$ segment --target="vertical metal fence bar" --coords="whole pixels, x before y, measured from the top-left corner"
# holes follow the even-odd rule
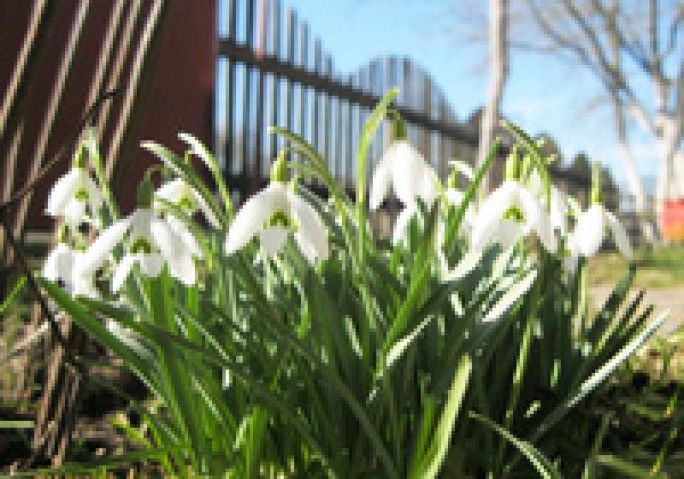
[[[254,133],[251,129],[252,125],[251,119],[252,81],[253,68],[247,64],[244,69],[244,79],[242,103],[242,148],[240,162],[240,188],[242,191],[242,197],[245,198],[249,193],[249,176],[252,170],[251,167],[254,160],[252,156],[254,149],[250,148],[254,140]],[[252,48],[254,43],[255,0],[247,0],[245,23],[245,46]]]
[[[252,190],[258,190],[260,186],[262,172],[264,133],[265,127],[264,111],[265,99],[265,73],[261,63],[258,67],[258,86],[257,95],[256,118],[254,160],[254,166],[251,174],[253,186]],[[268,24],[269,8],[269,0],[261,0],[260,2],[257,45],[256,46],[257,59],[262,60],[267,50],[267,42],[266,29]]]
[[[320,136],[319,119],[321,94],[320,90],[314,88],[313,93],[312,130],[312,136],[311,140],[315,149],[320,152],[320,148],[319,140]],[[313,68],[317,76],[322,76],[322,72],[321,68],[322,64],[322,48],[320,39],[316,38],[314,45],[314,57]]]
[[[347,174],[346,183],[353,183],[355,175],[354,173],[356,168],[355,154],[355,150],[353,112],[354,107],[352,102],[346,102],[346,142],[347,164],[350,166]]]
[[[347,172],[346,163],[344,155],[344,148],[343,131],[344,123],[343,112],[345,99],[338,97],[336,99],[333,119],[334,127],[333,131],[334,153],[337,175],[338,178],[343,182],[347,181]],[[341,83],[341,79],[342,77],[340,72],[335,72],[334,77],[336,81]]]
[[[111,70],[113,59],[114,47],[117,35],[121,29],[125,4],[127,0],[117,0],[114,5],[109,17],[109,20],[93,79],[91,83],[91,87],[85,107],[86,108],[95,103],[96,99],[103,93],[103,84],[107,76],[107,72]]]
[[[281,23],[282,19],[281,10],[281,0],[274,0],[273,5],[273,56],[277,58],[281,57]],[[273,75],[273,91],[272,100],[271,125],[279,126],[280,100],[281,79],[278,75]],[[271,139],[271,156],[274,157],[278,155],[278,135],[272,134]]]
[[[115,89],[121,83],[125,71],[125,67],[135,53],[131,45],[133,41],[136,26],[138,23],[141,12],[142,4],[141,0],[134,0],[130,5],[124,26],[117,43],[117,52],[107,84],[107,90]],[[98,135],[101,139],[104,134],[113,105],[108,101],[103,107],[99,113],[97,123],[97,129]],[[104,158],[109,159],[109,157]]]
[[[226,80],[226,108],[225,123],[226,127],[225,138],[225,163],[224,176],[231,176],[236,170],[235,143],[235,136],[236,84],[236,61],[228,57]],[[229,2],[228,13],[228,39],[235,41],[237,36],[237,0],[225,0]]]
[[[421,74],[421,79],[423,94],[423,105],[421,110],[427,113],[430,118],[432,117],[432,82],[423,74]],[[422,127],[424,148],[423,149],[423,153],[430,164],[434,166],[432,151],[432,132]]]
[[[323,134],[323,152],[324,158],[334,178],[336,178],[336,173],[333,167],[334,164],[332,160],[330,141],[331,116],[332,104],[332,96],[330,92],[326,92],[325,99],[325,116]],[[328,78],[330,78],[332,74],[332,68],[331,59],[326,55],[324,58],[324,75]]]
[[[286,62],[293,65],[295,53],[295,33],[297,18],[292,8],[288,9],[287,21]],[[294,101],[294,82],[287,78],[286,85],[286,120],[285,127],[288,131],[292,131],[293,127]]]
[[[152,60],[159,43],[157,39],[162,21],[168,8],[168,0],[157,0],[151,5],[136,47],[128,79],[122,107],[116,125],[108,153],[107,175],[111,175],[120,156],[131,148],[132,137],[131,132],[136,130],[136,126],[140,121],[140,112],[142,108],[144,94],[141,90],[149,91],[149,83],[148,79],[151,72]],[[124,170],[120,166],[117,172],[118,181],[123,181],[126,175]]]
[[[300,136],[310,142],[309,129],[307,123],[307,112],[309,105],[309,88],[300,83],[300,93],[299,98],[300,104],[299,121],[299,125],[298,129]],[[301,22],[299,30],[299,40],[300,54],[299,62],[301,67],[305,71],[309,69],[308,56],[309,30],[307,22]]]
[[[12,150],[18,150],[18,145],[20,141],[20,117],[27,98],[27,91],[35,74],[34,66],[45,43],[51,15],[53,11],[54,3],[46,0],[41,0],[34,3],[29,22],[13,73],[3,98],[2,108],[0,110],[0,164],[3,168],[7,176],[13,178],[12,167],[7,169],[6,164],[16,162],[16,155],[11,155]],[[1,192],[0,199],[8,198],[11,194],[11,179],[8,188]]]

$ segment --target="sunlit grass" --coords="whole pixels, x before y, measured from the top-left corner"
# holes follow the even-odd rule
[[[636,251],[633,260],[637,267],[637,272],[634,286],[638,288],[659,288],[680,286],[684,285],[684,246],[669,246],[652,249],[641,249]],[[592,284],[609,284],[614,283],[618,280],[628,263],[626,259],[615,252],[599,254],[590,260],[590,280]]]

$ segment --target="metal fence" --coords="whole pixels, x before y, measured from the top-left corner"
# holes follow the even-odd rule
[[[448,176],[448,159],[458,158],[474,164],[479,134],[476,121],[459,122],[442,91],[425,71],[409,59],[393,57],[375,59],[353,74],[341,74],[335,68],[333,58],[324,49],[320,39],[311,34],[311,28],[291,9],[284,10],[282,0],[219,0],[217,17],[219,34],[215,96],[215,149],[236,202],[240,202],[267,180],[269,165],[284,145],[283,140],[269,133],[267,126],[277,125],[297,134],[311,143],[327,162],[334,177],[351,191],[356,169],[355,148],[366,120],[372,109],[391,88],[399,86],[400,92],[392,105],[407,121],[409,138],[436,169],[441,178]],[[553,165],[550,175],[566,191],[584,200],[590,181],[589,174],[578,173],[572,169]],[[371,143],[370,158],[377,158],[390,139],[389,125],[385,124]],[[604,196],[617,206],[618,193],[608,174]],[[498,161],[492,174],[494,185],[503,178],[503,161]],[[514,141],[504,135],[504,143]]]
[[[426,72],[408,59],[392,57],[375,60],[354,74],[342,75],[336,71],[332,57],[324,51],[321,40],[313,36],[307,23],[299,19],[292,9],[284,11],[281,0],[220,0],[216,96],[216,152],[225,169],[229,184],[241,199],[267,177],[269,164],[283,145],[283,141],[268,133],[267,126],[277,125],[300,135],[312,144],[325,158],[335,178],[350,188],[355,174],[355,148],[366,120],[373,108],[390,88],[399,86],[400,92],[393,105],[409,124],[409,137],[420,149],[441,175],[447,174],[447,159],[454,157],[470,158],[477,141],[477,130],[458,123],[444,95]],[[377,156],[389,139],[389,130],[386,124],[371,144],[371,157]]]

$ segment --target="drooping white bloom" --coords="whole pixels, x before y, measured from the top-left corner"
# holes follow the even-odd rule
[[[95,284],[95,271],[86,271],[81,269],[78,265],[84,253],[78,252],[76,267],[74,267],[72,293],[75,296],[83,296],[91,298],[99,298],[100,294]]]
[[[74,166],[71,170],[57,180],[48,195],[47,206],[45,212],[51,216],[64,219],[68,223],[75,226],[80,225],[86,218],[87,213],[94,215],[101,205],[103,200],[102,194],[84,167]]]
[[[60,242],[51,252],[46,259],[42,270],[42,274],[45,278],[55,282],[61,281],[74,296],[84,296],[94,298],[100,297],[94,282],[94,272],[84,272],[79,266],[82,262],[83,252],[72,249],[67,243]]]
[[[170,274],[186,285],[193,285],[197,279],[194,258],[201,258],[201,250],[194,236],[180,220],[176,221],[169,216],[163,217],[151,208],[139,208],[128,217],[116,222],[108,228],[96,239],[85,253],[79,269],[83,274],[93,272],[107,260],[115,246],[127,236],[127,247],[124,255],[114,271],[112,282],[112,290],[116,293],[137,263],[142,274],[156,278],[167,264]]]
[[[181,207],[191,215],[195,213],[199,210],[214,228],[220,228],[220,222],[202,196],[185,181],[179,177],[166,183],[156,190],[155,197],[177,205]]]
[[[580,214],[575,229],[569,237],[568,245],[572,256],[580,255],[586,257],[594,256],[598,251],[604,239],[607,229],[611,232],[619,250],[626,258],[632,258],[632,250],[625,230],[617,218],[601,204],[592,204],[587,210]]]
[[[49,254],[45,261],[42,271],[42,276],[54,282],[60,281],[69,286],[73,285],[73,277],[74,265],[76,262],[77,252],[64,242],[59,242],[53,250]]]
[[[286,183],[274,180],[265,188],[250,198],[238,212],[228,233],[225,244],[226,252],[231,254],[244,247],[255,235],[259,236],[261,247],[270,255],[276,254],[283,246],[290,232],[294,232],[295,239],[306,258],[311,262],[318,258],[324,260],[329,257],[327,232],[321,219],[312,206],[287,187]]]
[[[512,246],[523,236],[534,230],[545,248],[551,252],[555,252],[556,244],[550,220],[539,198],[517,181],[513,180],[507,180],[486,199],[474,221],[471,237],[471,246],[475,249],[483,249],[492,240],[499,242],[505,248]]]
[[[388,194],[391,186],[396,196],[406,205],[416,202],[416,198],[421,198],[426,204],[432,203],[436,197],[436,190],[433,170],[420,153],[406,140],[400,140],[392,143],[382,156],[375,169],[370,183],[369,206],[371,210],[377,209]]]
[[[537,170],[534,170],[530,176],[529,183],[529,190],[542,199],[542,204],[548,208],[552,230],[558,230],[561,236],[567,235],[567,217],[570,207],[567,196],[559,189],[555,185],[550,185],[550,204],[548,204],[544,183]]]
[[[568,225],[567,217],[570,207],[565,194],[553,185],[551,189],[549,214],[550,216],[551,227],[555,230],[559,231],[560,235],[564,237],[567,233]]]

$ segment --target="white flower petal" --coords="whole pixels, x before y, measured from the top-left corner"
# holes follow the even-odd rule
[[[199,258],[203,258],[203,252],[197,240],[194,235],[182,220],[173,216],[167,216],[166,221],[168,225],[172,230],[180,239],[190,255]]]
[[[408,142],[403,141],[392,144],[393,149],[391,158],[392,164],[392,181],[395,194],[404,204],[409,204],[419,197],[428,203],[430,194],[434,195],[434,191],[429,192],[430,188],[425,185],[430,182],[425,180],[429,173],[429,168],[431,168],[425,161],[421,154]]]
[[[267,228],[259,231],[259,245],[263,248],[267,255],[272,256],[276,254],[281,250],[287,239],[287,235],[290,234],[290,230],[277,226],[270,226]]]
[[[389,192],[392,174],[391,169],[391,162],[383,156],[377,164],[371,179],[369,197],[369,207],[372,211],[378,209]]]
[[[551,192],[550,219],[552,228],[559,230],[561,236],[565,236],[567,232],[567,220],[568,204],[564,193],[552,185]]]
[[[131,220],[129,240],[132,244],[137,238],[149,239],[151,236],[150,227],[152,222],[159,216],[149,208],[138,208],[131,216]]]
[[[604,211],[602,205],[592,205],[589,209],[582,213],[579,217],[570,242],[572,251],[585,257],[589,257],[594,255],[598,252],[603,240],[605,228]]]
[[[68,285],[72,284],[73,270],[75,259],[75,253],[69,246],[63,243],[58,243],[48,256],[44,264],[42,272],[43,277],[52,281],[57,281],[62,280]]]
[[[526,228],[524,224],[512,219],[502,219],[498,224],[493,236],[497,242],[501,245],[504,250],[506,250],[515,245],[526,232]]]
[[[518,186],[518,190],[519,206],[523,213],[525,222],[530,228],[535,230],[539,238],[544,246],[549,252],[554,253],[557,248],[556,241],[550,219],[538,197],[522,186]]]
[[[506,181],[490,195],[484,202],[478,213],[477,218],[474,222],[471,235],[471,247],[480,251],[485,248],[499,227],[499,223],[503,220],[504,213],[512,206],[517,206],[518,199],[517,190],[517,185],[512,182]]]
[[[184,196],[188,194],[188,189],[186,183],[180,177],[165,183],[156,190],[154,194],[157,197],[172,203],[178,203]]]
[[[126,254],[122,259],[115,269],[112,278],[112,282],[111,286],[114,293],[118,292],[124,283],[125,279],[129,276],[133,266],[137,259],[135,255],[131,254]]]
[[[424,203],[430,205],[437,199],[436,173],[431,165],[426,164],[426,167],[423,172],[423,179],[418,192],[418,197],[422,199]]]
[[[605,210],[605,219],[612,233],[619,251],[627,258],[631,259],[633,254],[631,246],[626,231],[623,226],[615,216],[609,211]]]
[[[260,245],[269,256],[272,256],[276,254],[281,250],[285,243],[290,230],[277,226],[273,226],[260,230],[258,233]]]
[[[138,253],[136,258],[140,266],[140,270],[143,275],[150,277],[158,277],[161,273],[163,269],[164,263],[164,259],[161,254],[157,253]]]
[[[329,255],[328,246],[328,233],[322,220],[314,208],[308,203],[293,192],[288,191],[288,200],[292,216],[297,223],[298,228],[295,237],[303,250],[304,248],[303,244],[311,245],[312,250],[308,252],[307,257],[311,262],[313,257],[323,260],[327,259]]]
[[[445,192],[445,196],[449,204],[453,206],[460,206],[463,201],[465,197],[464,193],[454,188],[448,188]]]
[[[84,221],[86,213],[86,202],[80,199],[73,198],[71,201],[67,202],[62,212],[65,222],[76,227],[77,227]]]
[[[155,218],[150,225],[150,236],[154,245],[157,246],[165,261],[173,260],[178,256],[185,253],[183,243],[181,239],[171,228],[166,220]]]
[[[82,296],[90,298],[97,299],[100,297],[99,293],[94,283],[94,277],[80,277],[74,279],[73,290],[74,296]]]
[[[182,240],[170,227],[166,221],[159,219],[153,220],[150,228],[153,239],[160,251],[161,255],[168,265],[170,274],[182,282],[187,285],[192,284],[196,281],[194,263],[191,255],[185,246]],[[161,271],[161,266],[158,271],[151,269],[146,273],[149,276],[157,276]]]
[[[130,216],[116,222],[102,232],[83,255],[81,260],[77,265],[77,269],[81,270],[85,273],[94,273],[96,269],[102,265],[108,258],[116,244],[120,242],[123,237],[130,226],[132,218]]]
[[[403,243],[406,239],[408,231],[408,226],[411,219],[417,212],[417,207],[415,203],[411,203],[402,210],[397,217],[394,227],[392,238],[393,244]]]
[[[96,299],[100,297],[99,293],[95,285],[95,271],[86,271],[79,266],[85,253],[75,252],[75,266],[73,272],[73,296],[83,296]]]
[[[57,180],[49,193],[47,201],[46,213],[54,217],[59,217],[63,215],[64,206],[73,198],[79,187],[81,177],[77,168],[73,168]]]
[[[245,203],[237,214],[228,232],[225,246],[227,254],[232,254],[246,245],[257,232],[263,228],[265,221],[266,223],[277,210],[287,211],[287,203],[285,186],[277,182],[271,184],[265,189],[259,192],[252,197]]]

